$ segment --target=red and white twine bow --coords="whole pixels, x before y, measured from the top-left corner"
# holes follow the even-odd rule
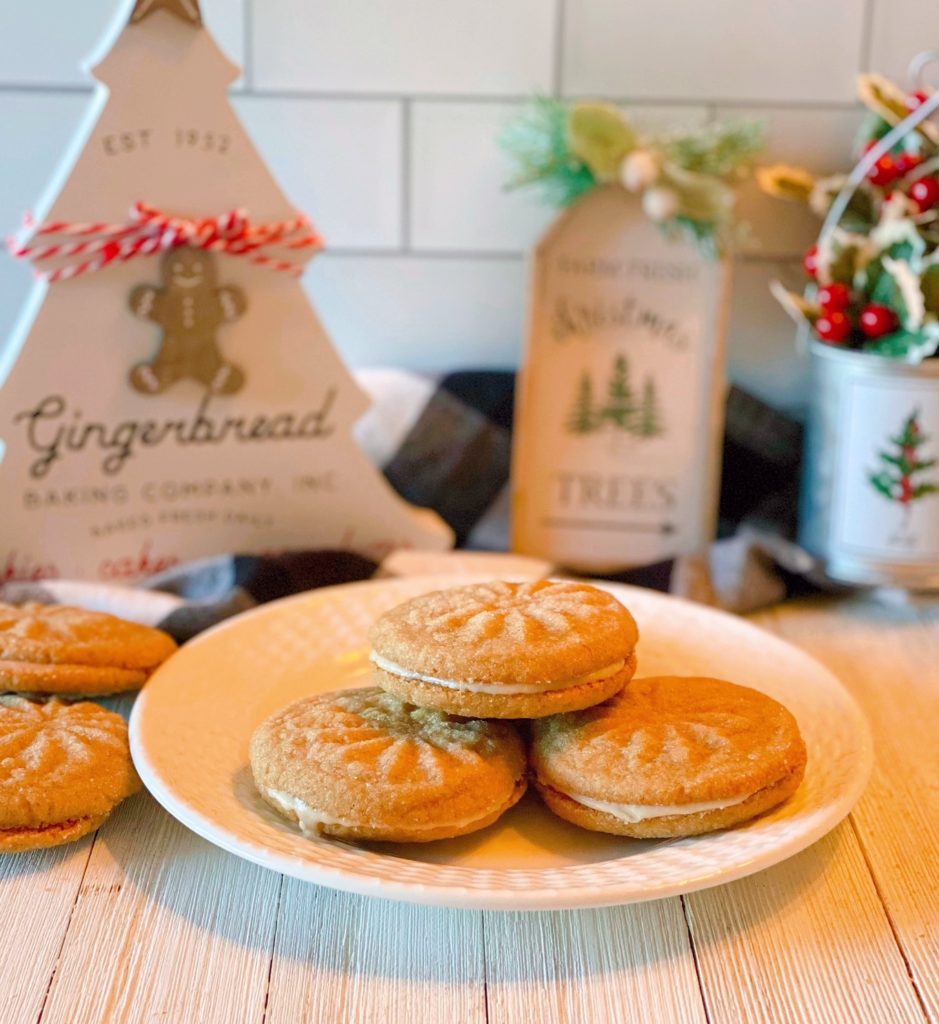
[[[129,222],[124,224],[98,223],[47,222],[36,227],[28,216],[23,223],[32,233],[29,241],[22,244],[16,239],[8,240],[12,256],[32,262],[38,276],[51,283],[100,270],[115,262],[122,262],[186,245],[243,258],[276,271],[298,276],[303,271],[303,262],[286,258],[286,251],[321,249],[324,241],[303,214],[285,221],[253,224],[244,210],[234,210],[216,217],[196,219],[170,215],[144,202],[136,202],[132,208]],[[49,261],[55,264],[50,270],[42,266]]]

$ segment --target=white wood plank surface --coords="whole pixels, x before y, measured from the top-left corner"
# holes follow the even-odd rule
[[[272,946],[280,879],[275,874],[228,855],[194,835],[169,816],[146,794],[140,794],[120,807],[100,831],[83,880],[42,1017],[43,1024],[121,1024],[125,1022],[160,1021],[187,1024],[204,1021],[249,1022],[262,1020]]]
[[[678,899],[586,912],[507,914],[451,911],[370,900],[314,887],[254,867],[210,846],[171,819],[145,794],[125,803],[94,839],[56,850],[0,857],[0,1024],[105,1024],[144,1021],[268,1024],[362,1022],[436,1024],[601,1024],[624,1021],[687,1024],[849,1024],[939,1024],[939,610],[888,609],[867,599],[801,601],[754,617],[756,622],[811,651],[838,674],[867,711],[874,731],[877,761],[871,785],[849,821],[804,853],[752,878]]]
[[[486,1021],[481,913],[419,906],[372,899],[332,891],[285,878],[271,980],[266,1024],[296,1024],[301,1021],[397,1024],[473,1024]]]
[[[657,1024],[674,1021],[692,1024],[706,1021],[680,900],[675,898],[623,907],[550,913],[486,913],[485,926],[489,1021],[504,1024],[536,1024],[558,1021]]]
[[[895,1024],[923,1024],[924,1017],[851,827],[846,822],[815,846],[773,868],[726,886],[687,895],[685,901],[711,1024],[738,1022],[755,1024]]]
[[[38,1020],[95,838],[90,836],[73,845],[15,855],[0,855],[0,1023],[7,1024]]]
[[[873,729],[876,761],[871,781],[851,819],[916,990],[930,1021],[939,1021],[939,738],[939,608],[934,601],[919,609],[884,605],[867,598],[839,603],[819,600],[805,601],[764,614],[761,623],[815,655],[841,678],[866,712]]]

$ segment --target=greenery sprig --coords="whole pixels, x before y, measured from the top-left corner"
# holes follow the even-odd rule
[[[818,339],[828,344],[916,363],[939,352],[939,128],[927,118],[878,159],[852,196],[838,227],[807,252],[802,263],[810,280],[802,296],[788,291],[776,282],[773,286],[775,296],[798,323],[807,325]],[[857,142],[858,157],[870,148],[930,96],[925,91],[908,94],[887,79],[868,73],[859,77],[858,94],[871,113]],[[770,195],[806,204],[820,219],[825,217],[849,176],[842,174],[818,178],[802,168],[775,166],[758,170],[758,183]]]
[[[519,167],[508,187],[535,186],[550,205],[566,207],[599,184],[615,183],[640,196],[643,210],[670,235],[686,236],[709,256],[717,256],[733,242],[732,216],[735,184],[749,171],[762,145],[762,125],[753,121],[709,126],[695,133],[642,137],[618,108],[604,103],[579,103],[570,107],[558,100],[539,97],[506,130],[500,142]]]

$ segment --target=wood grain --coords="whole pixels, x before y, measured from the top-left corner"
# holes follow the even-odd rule
[[[845,823],[810,849],[770,869],[726,886],[691,894],[684,897],[711,1024],[738,1022],[749,1024],[850,1024],[922,1024],[924,1018],[885,914],[851,828]]]
[[[261,1021],[274,933],[279,876],[216,849],[173,820],[145,793],[125,803],[100,831],[83,880],[42,1017],[42,1024],[58,1024],[138,1022]]]
[[[629,1021],[638,1024],[672,1022],[702,1023],[706,1020],[680,900],[668,899],[622,907],[549,913],[488,913],[484,915],[489,1021],[501,1024],[533,1024],[537,1022],[600,1022]]]
[[[0,1023],[19,1024],[38,1020],[60,951],[94,841],[91,835],[73,845],[14,855],[0,855]]]
[[[428,1022],[477,1024],[486,1020],[481,913],[395,903],[336,892],[285,878],[270,987],[266,1024],[295,1024],[299,1021],[398,1024]]]
[[[867,599],[789,603],[753,619],[813,653],[840,676],[868,714],[875,736],[876,764],[871,784],[849,821],[809,850],[763,873],[723,887],[664,901],[595,911],[530,914],[473,913],[368,900],[282,878],[216,850],[172,820],[145,794],[125,803],[96,836],[57,850],[0,857],[0,1024],[118,1024],[148,1021],[265,1024],[357,1022],[451,1024],[592,1024],[609,1021],[766,1024],[939,1024],[939,746],[939,609],[889,608]]]
[[[783,607],[763,617],[777,633],[809,650],[842,679],[866,712],[873,728],[876,762],[870,785],[851,818],[926,1015],[933,1022],[939,1021],[939,740],[939,609],[934,602],[921,608],[887,606],[868,597],[842,602],[814,600]]]

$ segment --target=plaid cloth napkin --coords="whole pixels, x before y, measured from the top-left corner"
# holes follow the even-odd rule
[[[508,540],[508,485],[515,374],[490,371],[454,373],[437,382],[400,371],[362,371],[360,381],[375,403],[357,429],[358,438],[396,489],[410,502],[435,509],[454,529],[459,546],[473,550],[505,551]],[[812,558],[793,542],[801,451],[801,428],[796,422],[735,387],[728,398],[718,540],[705,550],[606,578],[666,591],[736,612],[751,611],[820,585]],[[269,557],[228,554],[181,565],[132,588],[65,580],[0,586],[0,600],[15,603],[30,600],[79,605],[162,627],[182,641],[233,615],[270,600],[318,587],[396,574],[395,555],[383,566],[346,551],[304,551]],[[456,556],[444,554],[422,558],[425,572],[430,558],[441,573],[451,571]],[[532,573],[564,570],[532,562]]]

